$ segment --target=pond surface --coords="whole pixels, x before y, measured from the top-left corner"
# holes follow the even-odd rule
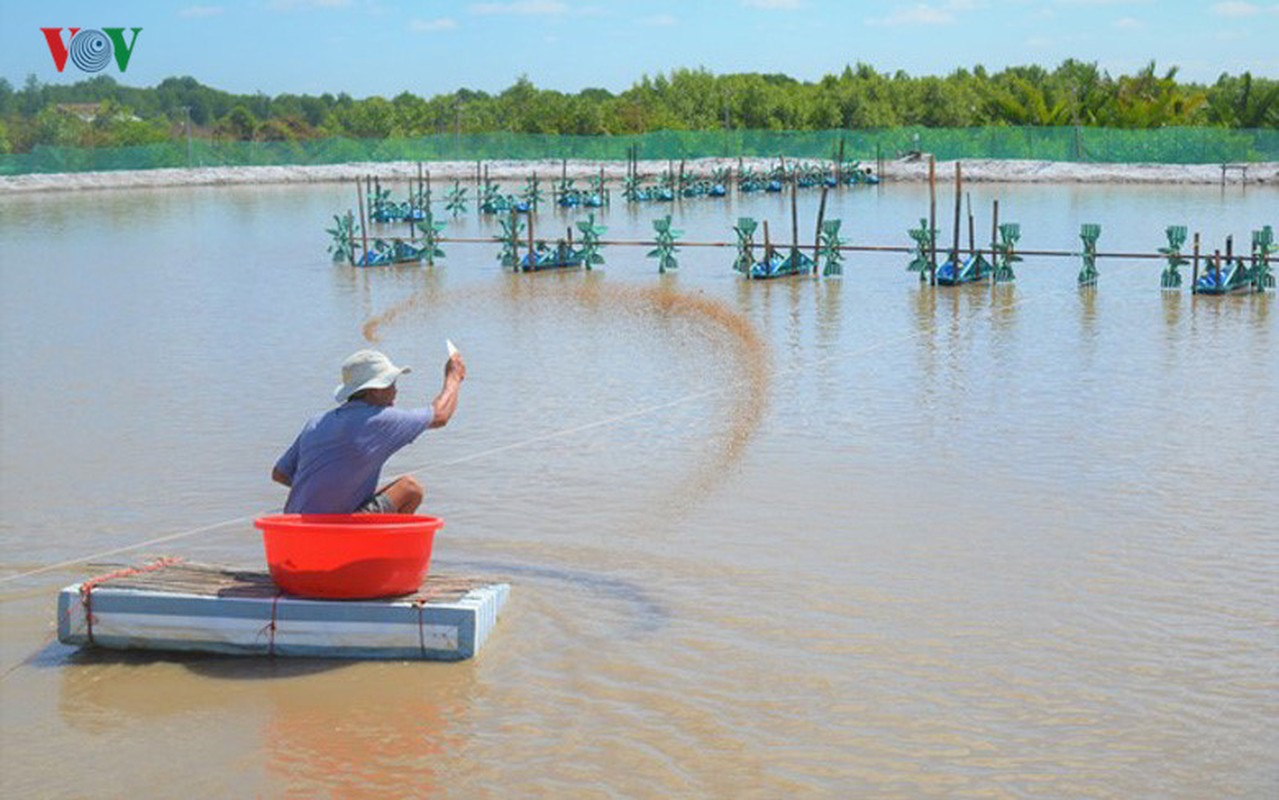
[[[1102,260],[1097,290],[1077,290],[1078,259],[1028,258],[1013,285],[928,288],[906,272],[902,254],[851,255],[843,279],[746,283],[730,270],[731,249],[684,248],[678,272],[660,276],[644,247],[607,247],[602,271],[530,275],[502,272],[495,244],[448,244],[441,266],[358,270],[328,262],[324,227],[356,200],[349,186],[167,189],[0,198],[0,670],[0,787],[6,796],[83,796],[108,783],[118,795],[267,796],[710,796],[1263,797],[1279,792],[1279,531],[1274,479],[1279,462],[1279,316],[1274,295],[1218,298],[1160,292],[1158,262]],[[503,576],[515,590],[481,657],[461,664],[351,663],[79,654],[52,642],[56,590],[101,570],[71,560],[121,563],[154,554],[258,568],[263,551],[249,519],[284,503],[268,471],[308,416],[329,406],[341,359],[370,340],[416,371],[401,381],[401,405],[434,397],[448,336],[464,350],[470,372],[455,421],[399,453],[387,472],[415,472],[429,488],[425,510],[447,520],[435,546],[435,572]],[[1101,251],[1154,251],[1171,223],[1202,232],[1207,250],[1278,220],[1275,189],[973,185],[978,231],[989,231],[991,201],[1022,228],[1021,248],[1078,250],[1080,223],[1102,224]],[[652,239],[651,218],[670,211],[688,241],[729,241],[738,214],[769,220],[774,241],[789,238],[790,202],[774,195],[603,210],[608,239]],[[903,245],[929,204],[923,185],[832,194],[826,213],[857,244]],[[450,224],[447,235],[487,238],[496,231],[473,213]],[[802,238],[810,239],[817,194],[800,195]],[[550,211],[538,225],[557,230],[581,215]]]

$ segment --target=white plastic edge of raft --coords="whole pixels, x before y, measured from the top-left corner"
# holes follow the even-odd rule
[[[133,649],[198,652],[256,656],[455,661],[474,657],[487,640],[510,593],[510,584],[498,583],[475,587],[458,600],[417,604],[410,599],[357,601],[310,600],[283,595],[276,597],[224,597],[99,586],[91,590],[92,632],[78,583],[60,590],[58,601],[58,638],[63,644],[123,650]]]

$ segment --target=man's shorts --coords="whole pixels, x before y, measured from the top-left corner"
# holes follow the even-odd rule
[[[354,513],[389,514],[394,512],[394,506],[388,496],[384,492],[375,494],[359,506]]]

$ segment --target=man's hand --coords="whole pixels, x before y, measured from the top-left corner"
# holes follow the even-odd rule
[[[433,419],[429,427],[434,428],[442,427],[449,421],[455,410],[457,405],[460,386],[466,375],[466,367],[460,353],[453,353],[446,362],[444,373],[444,383],[440,393],[433,402]]]
[[[466,367],[464,362],[460,353],[455,353],[448,358],[445,365],[445,378],[446,382],[452,380],[458,383],[465,379],[466,371]]]

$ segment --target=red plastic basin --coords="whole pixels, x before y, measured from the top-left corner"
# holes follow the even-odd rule
[[[401,514],[305,515],[297,514],[280,514],[257,518],[253,524],[263,532],[267,562],[272,579],[283,592],[304,597],[332,599],[365,599],[409,594],[418,590],[428,571],[435,533],[444,523],[435,517]]]

